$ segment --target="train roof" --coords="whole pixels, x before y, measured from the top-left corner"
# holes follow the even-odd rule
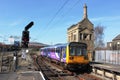
[[[46,47],[40,48],[43,49],[53,48],[66,47],[68,45],[70,45],[72,43],[80,43],[82,42],[70,42],[68,43],[64,43],[60,44],[62,43],[58,44],[52,45]],[[81,43],[83,44],[85,44],[85,43]]]
[[[51,45],[46,47],[40,48],[42,49],[55,48],[61,47],[65,47],[69,44],[67,43],[63,44],[59,44]]]

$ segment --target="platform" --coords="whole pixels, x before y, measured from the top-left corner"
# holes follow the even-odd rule
[[[92,67],[94,67],[106,70],[112,72],[119,74],[120,74],[120,65],[111,64],[107,64],[101,63],[103,64],[91,64]]]
[[[93,69],[93,73],[101,75],[104,79],[106,77],[110,79],[106,79],[107,80],[111,79],[114,80],[120,80],[120,65],[109,64],[101,63],[97,63],[93,64],[93,62],[91,65]]]
[[[18,60],[18,66],[16,70],[11,72],[6,72],[0,73],[0,80],[44,80],[44,78],[41,72],[39,71],[35,71],[35,69],[31,58],[28,54],[26,57],[27,57],[26,60],[21,58],[21,56]]]

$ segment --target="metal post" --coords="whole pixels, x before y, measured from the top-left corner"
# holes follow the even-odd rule
[[[13,55],[14,55],[14,70],[15,72],[18,66],[18,56],[16,48],[16,45],[15,47],[15,51]]]
[[[2,62],[3,56],[3,52],[1,52],[1,56],[0,67],[0,72],[2,72]]]
[[[116,43],[118,44],[118,66],[119,64],[119,54],[120,56],[119,51],[120,42]]]
[[[1,67],[0,71],[2,72],[2,67],[3,61],[2,63],[3,59],[4,49],[4,43],[3,46],[1,56],[1,63],[0,67],[1,65],[0,69]]]
[[[5,46],[4,41],[6,41],[5,38],[5,36],[0,36],[1,39],[2,37],[3,41],[3,45],[1,46],[3,46],[2,50],[1,55],[0,68],[0,72],[2,72],[2,63],[4,51],[4,44]]]
[[[104,64],[106,64],[106,50],[105,48],[105,52],[104,59],[105,57],[104,61],[105,59]]]
[[[117,42],[117,44],[118,56],[117,55],[118,59],[118,66],[119,64],[119,48],[120,42]]]

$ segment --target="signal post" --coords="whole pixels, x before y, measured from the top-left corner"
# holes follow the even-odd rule
[[[25,28],[23,32],[22,33],[22,58],[25,59],[26,59],[26,49],[28,48],[29,40],[29,30],[28,32],[29,28],[31,28],[34,23],[32,22],[30,22]]]
[[[30,22],[25,28],[22,32],[22,38],[21,42],[22,54],[22,58],[26,59],[26,49],[28,48],[29,40],[29,33],[28,29],[31,28],[34,23],[32,22]],[[14,71],[16,71],[18,64],[18,54],[15,49],[14,58]]]

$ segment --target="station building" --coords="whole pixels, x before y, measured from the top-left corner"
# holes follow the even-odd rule
[[[120,50],[120,34],[116,36],[111,42],[107,42],[107,48],[110,50]]]
[[[79,22],[78,23],[71,26],[67,29],[67,41],[70,42],[82,42],[87,44],[88,48],[88,53],[90,53],[89,56],[92,56],[93,51],[94,47],[94,26],[90,20],[88,18],[87,11],[87,7],[85,3],[83,10],[84,11],[83,14],[83,19]]]

